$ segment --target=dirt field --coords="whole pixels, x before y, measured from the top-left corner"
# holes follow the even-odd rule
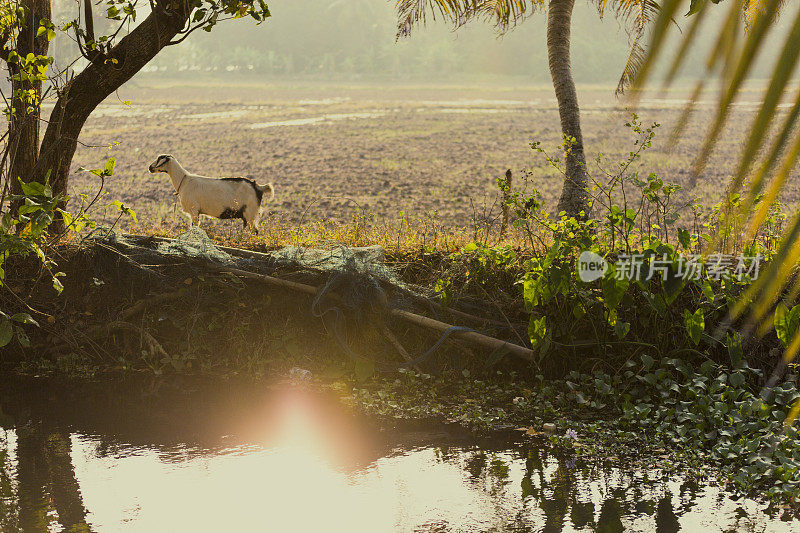
[[[295,86],[259,84],[234,86],[170,83],[146,85],[140,83],[128,87],[98,109],[84,129],[74,167],[97,168],[111,155],[117,159],[116,173],[105,186],[104,203],[119,199],[136,210],[142,223],[173,226],[180,221],[173,211],[173,189],[165,175],[149,175],[147,167],[159,153],[172,153],[188,170],[208,175],[248,175],[274,183],[277,195],[270,214],[295,224],[315,220],[343,221],[363,209],[380,218],[396,218],[400,214],[425,217],[433,213],[445,224],[466,225],[496,199],[494,180],[510,167],[517,173],[528,168],[549,206],[554,206],[561,184],[559,176],[528,144],[537,139],[551,151],[561,142],[557,111],[550,87],[494,87],[482,84],[470,87],[299,84]],[[677,93],[666,99],[644,99],[638,113],[646,124],[656,120],[663,124],[654,147],[644,161],[642,173],[656,172],[667,181],[689,186],[691,159],[699,147],[703,127],[711,118],[709,107],[703,105],[674,152],[665,150],[670,127],[677,119],[684,102]],[[632,148],[630,132],[624,125],[630,116],[623,101],[614,100],[611,88],[580,87],[586,154],[592,160],[602,152],[611,167]],[[707,203],[719,198],[733,168],[740,143],[755,108],[745,103],[739,106],[720,147],[696,186],[685,191]],[[77,171],[72,181],[72,195],[96,191],[96,177]],[[790,202],[799,197],[796,178],[786,192]],[[113,218],[110,212],[96,214],[99,220]],[[589,167],[599,177],[595,163]]]

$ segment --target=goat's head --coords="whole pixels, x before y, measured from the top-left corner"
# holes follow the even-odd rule
[[[167,172],[167,166],[169,162],[174,159],[171,155],[163,154],[158,156],[156,160],[149,166],[149,170],[151,173],[162,172]]]

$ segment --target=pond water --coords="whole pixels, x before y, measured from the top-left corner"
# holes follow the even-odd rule
[[[320,531],[351,532],[594,531],[800,531],[800,525],[785,510],[770,510],[754,500],[732,498],[714,485],[693,483],[639,463],[622,468],[588,464],[555,455],[528,440],[476,439],[456,428],[421,424],[389,429],[356,418],[336,398],[289,385],[269,387],[231,382],[128,380],[89,384],[0,377],[0,531],[114,531],[169,532]]]

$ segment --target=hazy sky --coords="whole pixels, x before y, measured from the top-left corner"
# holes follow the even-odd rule
[[[181,45],[165,48],[148,69],[188,77],[200,73],[215,75],[245,74],[264,76],[360,79],[366,78],[439,80],[512,76],[535,82],[549,83],[545,36],[545,15],[536,14],[501,38],[488,23],[475,22],[455,32],[441,20],[419,28],[411,37],[396,41],[395,0],[272,0],[268,3],[273,16],[259,27],[250,19],[223,22],[210,32],[196,31]],[[599,19],[595,5],[587,1],[576,4],[572,35],[573,72],[578,83],[613,84],[618,79],[628,54],[628,34],[610,9],[604,20]],[[693,51],[683,75],[690,78],[704,74],[703,63],[714,31],[701,31],[701,46]],[[57,2],[55,18],[65,20],[76,17],[79,4],[72,0]],[[65,61],[74,56],[71,43],[61,35],[53,45]],[[756,77],[765,77],[770,72],[768,56],[755,71]],[[715,6],[714,19],[719,19],[727,7]],[[679,16],[677,23],[685,28],[688,20]],[[144,18],[148,9],[142,7],[139,20]]]

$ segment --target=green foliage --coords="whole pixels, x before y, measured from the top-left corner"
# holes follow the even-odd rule
[[[545,435],[552,444],[586,459],[611,455],[655,458],[668,450],[668,463],[699,465],[704,474],[718,473],[735,488],[745,493],[756,491],[770,499],[795,500],[800,494],[800,448],[796,447],[797,429],[784,423],[787,407],[800,399],[795,376],[773,388],[757,393],[764,377],[762,372],[743,364],[732,370],[710,361],[698,365],[694,360],[677,357],[656,358],[645,353],[630,360],[616,373],[571,371],[563,380],[544,379],[541,375],[526,380],[517,375],[499,372],[485,379],[473,379],[453,373],[437,376],[403,370],[396,379],[357,385],[354,394],[360,407],[371,413],[401,418],[425,418],[436,417],[482,430],[518,428],[530,435]],[[542,432],[541,428],[554,422],[558,429],[555,433]]]
[[[699,344],[702,335],[705,329],[705,323],[702,309],[698,309],[692,314],[688,309],[684,309],[684,321],[690,340],[695,346]]]
[[[777,245],[776,230],[785,216],[776,210],[762,232],[747,244],[723,239],[723,245],[736,244],[741,254],[701,253],[719,227],[725,211],[718,204],[704,221],[699,218],[703,209],[692,201],[681,200],[680,189],[652,172],[640,179],[639,162],[643,153],[652,146],[659,123],[645,128],[635,114],[627,124],[633,134],[633,148],[622,162],[607,163],[598,157],[597,165],[605,176],[599,180],[590,175],[593,218],[582,220],[548,213],[541,204],[541,195],[525,181],[514,190],[505,178],[496,182],[514,219],[512,225],[525,237],[534,254],[520,263],[525,269],[519,281],[526,310],[531,314],[529,330],[531,346],[540,352],[540,358],[547,364],[543,348],[558,345],[558,363],[564,365],[571,355],[576,358],[596,357],[615,368],[644,347],[652,348],[659,357],[679,353],[710,354],[720,361],[741,361],[741,339],[729,335],[726,342],[706,334],[724,322],[729,308],[747,288],[755,272],[753,256],[762,261],[771,258]],[[578,257],[587,252],[605,263],[603,275],[597,280],[582,279]],[[556,155],[547,153],[539,142],[530,144],[552,167],[563,173],[564,155],[572,145],[567,138]],[[788,324],[782,330],[796,331],[796,323]],[[547,317],[546,342],[543,317]]]
[[[623,418],[631,424],[656,434],[677,446],[706,456],[706,460],[723,465],[731,480],[741,489],[766,488],[766,497],[780,495],[794,499],[800,496],[800,450],[794,445],[797,433],[796,427],[785,427],[786,407],[800,398],[795,382],[788,382],[757,395],[751,392],[762,378],[761,372],[743,366],[733,371],[728,371],[708,361],[698,368],[678,358],[663,358],[658,365],[649,366],[631,361],[623,374],[623,380],[634,384],[621,394]]]
[[[774,315],[774,327],[778,338],[785,348],[787,346],[796,333],[800,324],[800,305],[794,306],[790,310],[784,302],[779,302],[776,307]]]
[[[47,230],[55,215],[63,198],[54,196],[49,184],[34,183],[20,183],[23,194],[11,197],[21,203],[16,218],[7,213],[0,217],[0,287],[5,286],[5,267],[8,260],[14,258],[36,257],[44,272],[50,277],[54,290],[59,292],[64,288],[59,279],[64,274],[56,270],[57,266],[47,252],[49,235]],[[39,326],[27,311],[10,315],[0,311],[0,347],[7,346],[15,336],[22,347],[30,344],[22,326],[29,325]]]
[[[54,237],[49,230],[55,217],[59,216],[63,219],[66,231],[74,233],[96,228],[96,223],[89,218],[88,211],[92,203],[81,202],[78,212],[73,214],[61,207],[66,204],[67,198],[62,195],[55,195],[49,183],[19,181],[22,194],[10,196],[8,200],[19,204],[16,217],[7,212],[0,217],[0,287],[5,287],[5,264],[11,259],[21,259],[31,256],[36,257],[42,270],[50,279],[53,289],[59,294],[63,289],[61,279],[65,274],[57,270],[57,265],[50,255],[50,245]],[[31,344],[23,327],[27,325],[39,326],[37,322],[28,312],[8,314],[0,309],[0,348],[9,344],[14,337],[24,348]],[[106,163],[105,168],[89,171],[102,178],[113,175],[115,162],[111,157]],[[135,218],[135,213],[120,203],[121,216],[125,213]]]

